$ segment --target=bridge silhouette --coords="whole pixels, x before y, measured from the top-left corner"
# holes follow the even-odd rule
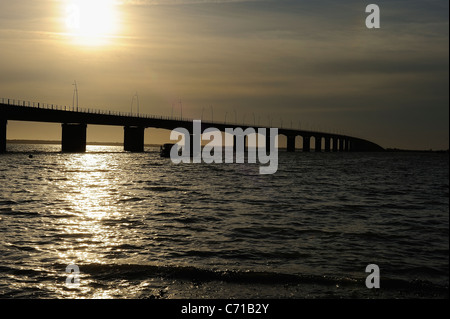
[[[144,128],[157,128],[171,130],[180,127],[186,128],[192,133],[193,125],[193,120],[179,117],[169,117],[140,114],[73,107],[11,99],[2,98],[0,104],[0,153],[6,152],[7,124],[8,120],[13,121],[24,121],[58,123],[62,123],[62,138],[61,143],[63,152],[84,152],[86,148],[86,137],[87,125],[99,125],[122,126],[124,130],[124,150],[132,152],[142,152],[144,148]],[[380,151],[384,150],[380,145],[364,139],[340,134],[298,129],[278,128],[278,135],[285,135],[287,139],[287,152],[294,152],[296,148],[296,138],[300,136],[303,140],[303,151],[308,153],[311,149],[311,138],[314,137],[315,141],[314,148],[316,152],[367,152]],[[219,122],[210,122],[202,121],[202,128],[213,127],[225,133],[225,128],[241,128],[245,130],[254,126],[243,124]],[[236,136],[234,136],[234,146],[236,146]],[[270,128],[265,126],[257,126],[263,128]]]

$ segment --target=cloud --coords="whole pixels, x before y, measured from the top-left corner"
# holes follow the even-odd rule
[[[54,103],[71,103],[73,79],[79,83],[80,99],[89,106],[111,109],[129,108],[130,97],[138,90],[143,109],[152,114],[170,114],[171,103],[181,98],[186,116],[200,115],[202,107],[214,104],[214,113],[219,118],[227,112],[229,117],[236,108],[239,118],[254,113],[263,120],[274,114],[286,123],[300,119],[333,127],[357,127],[371,137],[396,147],[410,147],[418,136],[426,136],[429,132],[448,131],[448,1],[429,0],[393,1],[379,0],[382,18],[382,29],[374,31],[365,29],[365,4],[358,1],[295,1],[287,0],[265,1],[215,0],[150,0],[122,1],[124,37],[115,39],[115,45],[97,51],[75,46],[55,27],[58,23],[58,1],[25,1],[0,3],[0,37],[3,48],[0,52],[0,83],[4,97],[39,100]],[[396,121],[401,124],[405,140],[396,140]],[[437,141],[437,133],[430,133],[428,140]]]

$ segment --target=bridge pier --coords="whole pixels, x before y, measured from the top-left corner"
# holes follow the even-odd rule
[[[340,152],[344,151],[344,142],[343,138],[339,138],[339,150]]]
[[[325,152],[329,152],[331,151],[330,144],[330,137],[325,137]]]
[[[190,150],[190,157],[193,158],[200,158],[202,153],[202,147],[200,142],[200,148],[198,149],[194,149],[194,144],[197,143],[199,138],[197,134],[190,134],[190,146],[189,144]]]
[[[338,151],[337,146],[337,138],[335,137],[333,137],[333,152],[337,152]]]
[[[6,152],[6,145],[7,127],[7,120],[5,119],[0,119],[0,153],[2,153]]]
[[[72,123],[62,123],[62,152],[86,152],[86,134],[87,126],[86,124]]]
[[[134,152],[143,152],[144,150],[144,132],[145,128],[143,127],[129,126],[125,126],[124,129],[124,149],[125,151]]]
[[[322,138],[320,136],[316,136],[315,139],[315,152],[321,152],[321,146]]]
[[[289,152],[295,152],[295,142],[296,136],[294,135],[290,135],[292,136],[287,136],[287,147],[286,151]]]
[[[248,143],[249,143],[248,139],[248,135],[244,135],[244,152],[248,152],[248,145],[249,147]],[[237,147],[237,136],[235,135],[233,135],[233,149],[234,153],[236,153]]]
[[[303,136],[303,152],[310,152],[310,138],[312,137],[308,136]]]
[[[348,139],[344,139],[344,151],[347,152],[349,151],[349,141]]]

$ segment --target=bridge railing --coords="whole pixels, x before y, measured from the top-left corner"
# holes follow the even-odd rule
[[[4,98],[0,98],[1,103],[7,105],[21,107],[26,107],[43,109],[64,111],[73,112],[92,114],[96,114],[116,116],[122,116],[146,119],[168,120],[177,121],[184,121],[191,122],[195,119],[183,117],[169,116],[157,115],[139,114],[130,112],[126,112],[114,111],[91,108],[84,108],[73,106],[62,105],[29,101],[14,99]],[[252,126],[250,124],[215,121],[212,122],[208,122],[221,125],[231,125]]]
[[[1,103],[7,105],[21,107],[34,108],[63,111],[72,112],[91,114],[96,114],[112,116],[117,116],[138,118],[145,119],[165,120],[180,121],[191,122],[195,119],[183,117],[169,116],[158,115],[140,114],[129,112],[112,111],[93,108],[84,108],[73,106],[62,105],[30,101],[5,98],[0,98]],[[256,126],[248,123],[241,123],[229,121],[230,122],[222,121],[208,121],[208,123],[222,125],[231,125],[249,127]],[[308,130],[303,130],[313,133],[325,132],[312,129]],[[334,132],[327,132],[330,134],[341,135],[345,135],[345,134]],[[261,126],[264,127],[276,127],[269,124],[269,126]],[[287,127],[284,129],[289,129],[296,130],[296,129]],[[283,129],[282,124],[280,129]]]
[[[187,121],[191,122],[193,119],[182,117],[184,118],[179,117],[158,115],[140,114],[129,112],[125,112],[106,110],[99,109],[93,108],[85,108],[73,106],[62,105],[30,101],[15,99],[4,98],[0,98],[1,104],[12,106],[42,109],[64,111],[82,113],[91,114],[95,114],[117,116],[138,118],[147,119],[170,120],[183,121]]]

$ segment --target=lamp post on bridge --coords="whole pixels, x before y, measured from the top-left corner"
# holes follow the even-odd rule
[[[211,122],[213,122],[213,109],[212,105],[210,105],[211,111]]]
[[[135,98],[136,98],[137,104],[137,115],[139,115],[139,99],[138,94],[136,91],[135,95],[133,95],[131,103],[131,116],[133,113],[133,103]]]
[[[76,80],[73,81],[75,82],[71,85],[74,85],[73,100],[72,109],[74,109],[75,107],[75,98],[76,96],[76,111],[78,111],[78,90]]]

